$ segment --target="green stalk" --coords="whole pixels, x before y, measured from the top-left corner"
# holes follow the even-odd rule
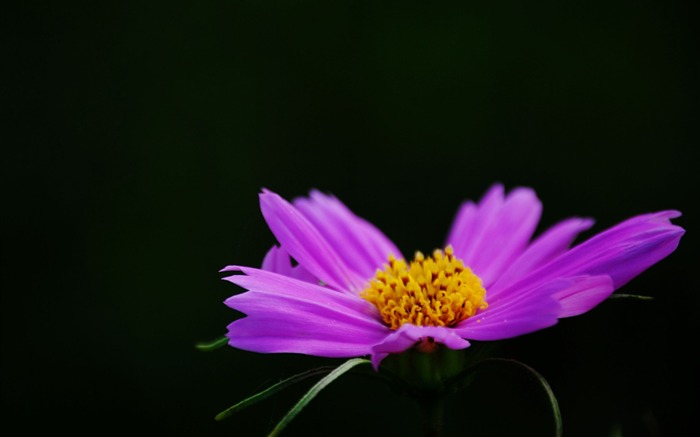
[[[370,360],[359,358],[355,358],[347,361],[322,379],[309,390],[276,426],[268,436],[269,437],[274,437],[280,434],[287,424],[293,420],[313,398],[319,394],[322,390],[336,379],[356,366],[363,364],[370,364]]]
[[[444,427],[444,396],[436,395],[420,399],[419,400],[422,416],[423,437],[440,437],[443,435]]]

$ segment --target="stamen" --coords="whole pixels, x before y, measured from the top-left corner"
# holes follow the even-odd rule
[[[455,326],[460,322],[487,308],[488,304],[485,300],[486,291],[483,287],[481,279],[477,276],[459,259],[454,257],[452,247],[448,246],[445,251],[435,250],[432,256],[427,258],[421,252],[416,252],[414,260],[408,266],[403,259],[390,258],[384,269],[378,272],[367,288],[361,293],[362,297],[377,307],[385,324],[395,330],[407,322],[419,326]]]

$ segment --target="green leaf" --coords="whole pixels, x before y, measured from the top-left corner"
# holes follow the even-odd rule
[[[624,299],[643,300],[647,301],[654,300],[654,297],[648,296],[639,295],[623,294],[613,293],[607,298],[610,299]]]
[[[534,378],[544,390],[548,398],[552,411],[554,421],[555,433],[555,437],[562,437],[563,429],[561,414],[557,400],[549,384],[543,376],[533,368],[523,363],[516,360],[499,358],[489,358],[480,362],[476,367],[489,363],[500,363],[508,365],[512,365],[524,370]]]
[[[361,358],[353,358],[341,365],[313,386],[297,403],[285,416],[277,425],[267,437],[275,437],[294,419],[299,412],[301,412],[316,395],[336,379],[356,366],[363,364],[370,364],[369,360]]]
[[[215,416],[215,420],[219,421],[223,420],[244,409],[259,402],[296,383],[313,376],[329,373],[336,368],[329,366],[324,366],[295,375],[281,381],[265,390],[247,398],[223,411]]]
[[[209,352],[220,348],[226,345],[228,341],[227,337],[223,336],[213,341],[206,343],[199,343],[194,346],[198,349],[202,351]]]

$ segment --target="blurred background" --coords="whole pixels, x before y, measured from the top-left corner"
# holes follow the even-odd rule
[[[697,235],[697,106],[698,100],[697,7],[690,2],[542,2],[294,1],[237,0],[225,2],[24,2],[3,15],[2,128],[2,428],[16,428],[15,435],[64,431],[77,435],[140,431],[156,435],[265,435],[309,385],[300,385],[225,422],[214,423],[214,414],[287,375],[335,361],[295,355],[262,355],[226,348],[209,353],[194,350],[195,343],[219,338],[237,314],[222,302],[239,291],[217,271],[227,264],[257,265],[274,241],[259,213],[257,194],[263,186],[291,199],[315,188],[335,194],[360,215],[375,223],[406,253],[440,247],[460,201],[478,198],[493,182],[534,187],[544,204],[541,229],[567,216],[594,216],[597,224],[584,238],[635,214],[674,208],[685,214],[675,222],[689,230],[675,253],[625,286],[621,292],[654,296],[655,301],[607,301],[586,315],[562,321],[553,328],[506,342],[501,354],[528,363],[548,379],[560,402],[566,436],[668,436],[696,426],[698,361],[692,358],[698,327]],[[349,374],[321,394],[284,434],[418,436],[415,406],[374,380]],[[472,389],[450,400],[450,435],[552,435],[546,404],[526,376],[485,372]]]

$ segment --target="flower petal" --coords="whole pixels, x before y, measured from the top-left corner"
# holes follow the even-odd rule
[[[594,223],[593,219],[577,218],[571,218],[554,225],[537,238],[517,259],[514,263],[509,266],[493,285],[494,287],[503,288],[522,277],[526,274],[544,264],[567,250],[578,234],[590,228]]]
[[[291,277],[292,271],[292,264],[289,255],[285,250],[280,248],[279,246],[273,245],[271,249],[266,254],[263,260],[261,268],[266,271],[268,271]]]
[[[560,302],[554,298],[554,294],[571,286],[571,282],[566,280],[557,280],[539,287],[534,287],[519,293],[512,293],[506,299],[490,301],[488,308],[465,320],[455,328],[455,332],[462,337],[475,340],[499,340],[518,336],[552,326],[557,323],[561,308]]]
[[[681,228],[670,223],[670,219],[680,216],[677,211],[665,211],[656,213],[642,215],[631,218],[599,234],[575,247],[521,278],[516,282],[504,288],[494,287],[488,291],[491,298],[516,291],[524,286],[530,287],[545,283],[557,278],[587,275],[600,276],[608,276],[612,279],[615,290],[620,287],[649,267],[674,251],[685,231]]]
[[[303,267],[299,265],[293,267],[290,256],[285,249],[274,245],[268,252],[264,258],[262,264],[262,270],[273,272],[279,274],[315,284],[319,284],[319,279],[314,276]]]
[[[362,299],[333,291],[326,288],[263,270],[233,266],[246,275],[234,275],[224,279],[245,288],[248,292],[230,297],[224,302],[230,307],[244,313],[248,316],[229,324],[229,344],[240,349],[264,353],[297,353],[328,357],[345,357],[368,355],[373,345],[383,340],[391,331],[380,322],[375,307]]]
[[[582,276],[570,278],[572,285],[554,294],[553,297],[558,300],[561,305],[560,318],[576,316],[584,313],[592,309],[612,294],[614,290],[612,279],[607,276]]]
[[[500,275],[525,249],[539,222],[542,207],[534,191],[528,188],[516,188],[505,197],[503,186],[499,184],[489,189],[477,206],[470,202],[463,204],[458,213],[446,242],[453,246],[455,255],[463,260],[482,280],[487,289]]]
[[[269,227],[281,245],[301,265],[313,275],[336,289],[345,292],[356,293],[363,288],[364,284],[368,278],[364,278],[354,271],[345,262],[335,249],[309,220],[291,204],[276,194],[264,189],[260,196],[260,204],[263,215]]]
[[[339,200],[333,196],[326,195],[314,189],[308,198],[298,198],[293,201],[294,206],[313,224],[333,247],[342,248],[338,253],[342,257],[346,264],[363,277],[368,279],[374,276],[377,269],[381,269],[388,260],[390,254],[401,259],[401,254],[394,244],[379,230],[375,226],[356,215]]]
[[[437,343],[443,344],[449,348],[455,350],[463,349],[469,347],[470,343],[455,333],[453,329],[444,327],[432,326],[418,326],[406,323],[388,336],[381,342],[372,347],[372,364],[376,370],[383,359],[390,354],[400,353],[412,347],[417,343],[429,337]]]
[[[504,189],[502,184],[495,184],[485,193],[478,205],[470,200],[463,203],[460,207],[449,232],[446,244],[452,245],[456,255],[460,258],[464,260],[467,256],[471,257],[476,248],[475,236],[479,234],[481,229],[486,226],[488,219],[495,214],[496,206],[501,204],[504,194]]]

